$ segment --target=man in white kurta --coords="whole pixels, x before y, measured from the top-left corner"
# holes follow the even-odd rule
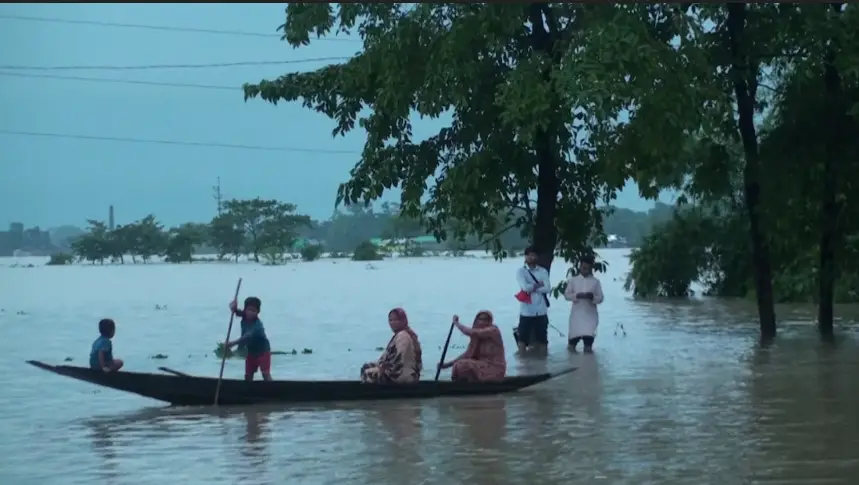
[[[603,294],[600,282],[593,274],[593,257],[583,257],[579,264],[579,274],[568,279],[564,294],[565,299],[572,302],[572,306],[569,319],[568,330],[568,348],[574,352],[580,340],[584,343],[584,352],[591,352],[599,322],[599,318],[597,306],[603,302]]]

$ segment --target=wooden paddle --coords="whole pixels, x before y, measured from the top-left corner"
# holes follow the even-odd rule
[[[235,311],[231,310],[228,328],[224,344],[224,351],[222,356],[222,360],[214,398],[214,406],[217,406],[219,401],[219,394],[221,386],[227,353],[227,348],[235,315]],[[239,278],[237,284],[233,301],[237,301],[242,283],[242,278]]]
[[[441,366],[444,362],[446,355],[450,342],[455,324],[456,320],[451,323],[449,331],[443,350],[439,363],[435,377],[435,381],[438,381],[441,371]]]

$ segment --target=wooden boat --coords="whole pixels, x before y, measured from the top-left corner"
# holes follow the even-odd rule
[[[492,395],[513,392],[548,380],[554,377],[572,372],[576,368],[570,368],[560,372],[508,377],[499,382],[459,383],[448,381],[423,381],[412,384],[368,384],[357,381],[261,381],[247,382],[243,380],[222,379],[219,400],[220,405],[243,405],[271,403],[318,402],[428,398],[450,396]],[[160,369],[170,374],[158,374],[120,371],[108,373],[83,367],[63,365],[51,365],[36,361],[26,361],[35,367],[67,377],[181,406],[212,405],[217,383],[217,378],[193,376],[166,368]]]

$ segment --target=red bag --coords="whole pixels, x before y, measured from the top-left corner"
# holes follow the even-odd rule
[[[531,295],[523,290],[521,290],[513,296],[519,301],[523,303],[530,304],[532,303]]]

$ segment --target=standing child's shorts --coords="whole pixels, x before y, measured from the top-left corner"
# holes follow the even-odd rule
[[[245,375],[251,375],[255,374],[258,368],[263,373],[270,373],[271,361],[271,352],[266,352],[255,356],[249,355],[246,357],[245,366]]]

